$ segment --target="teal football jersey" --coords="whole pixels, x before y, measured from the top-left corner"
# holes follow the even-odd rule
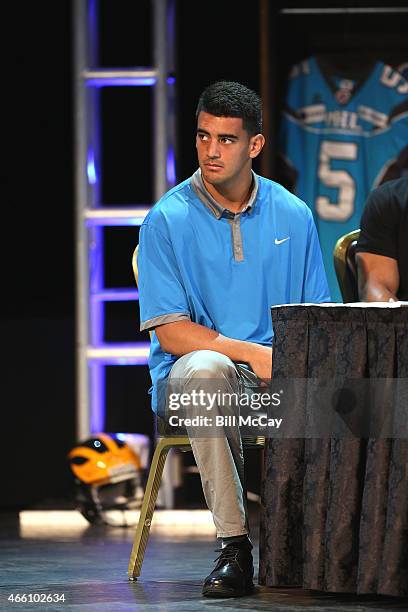
[[[336,73],[324,62],[323,58],[312,57],[293,67],[289,80],[285,108],[282,119],[280,138],[280,148],[287,165],[292,171],[295,193],[312,208],[320,240],[329,285],[333,301],[342,301],[333,264],[333,250],[337,239],[346,233],[358,228],[365,202],[370,191],[389,178],[395,178],[395,169],[401,159],[407,159],[408,141],[408,82],[393,68],[381,62],[377,62],[363,79],[352,79]]]

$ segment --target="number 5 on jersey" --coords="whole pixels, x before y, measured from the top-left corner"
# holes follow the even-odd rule
[[[352,161],[357,159],[358,144],[349,142],[322,141],[319,154],[319,159],[318,176],[322,183],[328,187],[338,189],[338,195],[337,202],[331,202],[328,196],[318,196],[316,199],[316,211],[320,218],[330,221],[345,221],[353,215],[354,209],[354,202],[356,190],[355,182],[350,173],[345,170],[336,170],[331,167],[332,160],[348,160]]]

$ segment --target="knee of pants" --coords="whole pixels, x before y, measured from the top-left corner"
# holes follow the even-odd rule
[[[221,381],[228,380],[231,382],[238,380],[238,375],[234,364],[230,358],[220,353],[210,350],[198,350],[187,354],[178,359],[171,371],[170,378],[189,379],[204,379],[209,380],[213,379]]]
[[[233,406],[235,406],[236,398],[239,392],[239,375],[232,360],[219,352],[208,350],[198,350],[185,355],[178,359],[171,370],[167,388],[168,397],[173,396],[187,395],[182,404],[185,415],[190,415],[203,410],[211,410],[212,415],[223,413],[230,413]],[[192,400],[189,401],[189,394]]]

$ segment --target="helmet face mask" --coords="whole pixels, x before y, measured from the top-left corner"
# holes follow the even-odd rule
[[[126,510],[140,507],[143,495],[142,480],[143,473],[139,456],[122,440],[113,434],[99,433],[84,441],[70,451],[68,455],[69,464],[74,477],[76,488],[76,501],[78,509],[89,522],[112,525],[103,514],[110,510]]]

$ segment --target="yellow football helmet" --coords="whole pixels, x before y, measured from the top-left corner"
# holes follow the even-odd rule
[[[105,511],[115,509],[124,510],[140,506],[143,493],[142,481],[143,475],[140,458],[118,434],[104,433],[97,433],[73,448],[68,454],[68,459],[70,467],[75,479],[76,489],[76,500],[78,508],[89,522],[111,524],[105,517]]]

